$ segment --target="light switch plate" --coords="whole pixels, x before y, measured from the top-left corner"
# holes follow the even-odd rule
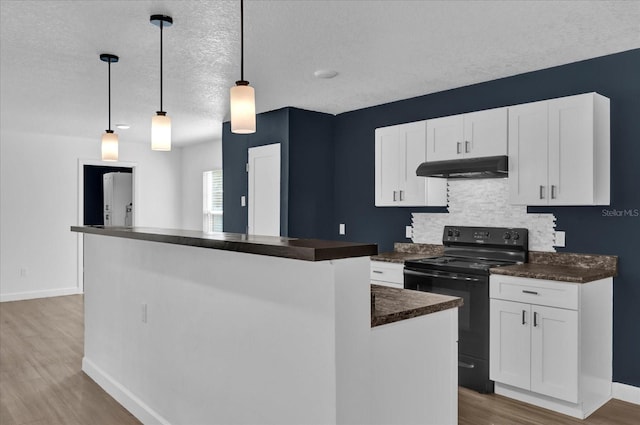
[[[412,226],[406,226],[405,229],[405,237],[408,238],[412,238],[412,235],[413,231]]]
[[[241,206],[244,207],[246,206],[246,196],[241,196]]]
[[[342,223],[339,226],[339,233],[340,235],[344,235],[346,234],[345,225],[346,224]]]
[[[565,232],[563,231],[556,231],[555,234],[554,239],[555,241],[554,246],[559,247],[565,247]]]

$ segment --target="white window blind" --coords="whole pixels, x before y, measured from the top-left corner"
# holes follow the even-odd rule
[[[223,179],[222,168],[217,170],[207,171],[203,173],[203,231],[207,233],[223,231]]]

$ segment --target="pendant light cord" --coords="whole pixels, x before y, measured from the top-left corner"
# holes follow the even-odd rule
[[[162,85],[163,79],[163,22],[161,19],[160,24],[160,111],[163,111],[163,83]]]
[[[108,128],[110,132],[111,130],[111,77],[110,69],[111,63],[111,59],[109,59],[108,64]]]
[[[244,81],[244,52],[243,54],[244,49],[243,34],[244,34],[243,27],[243,5],[244,1],[242,0],[241,1],[241,80]]]

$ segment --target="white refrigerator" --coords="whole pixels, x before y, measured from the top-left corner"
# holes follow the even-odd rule
[[[103,204],[104,226],[132,226],[133,222],[132,183],[132,173],[111,172],[103,175],[103,186],[104,200]]]

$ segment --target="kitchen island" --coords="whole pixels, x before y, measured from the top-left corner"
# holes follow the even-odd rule
[[[85,350],[83,370],[145,424],[210,424],[389,423],[389,418],[397,418],[396,423],[457,423],[457,302],[442,300],[446,308],[426,310],[412,318],[372,327],[369,257],[378,251],[375,245],[221,233],[211,234],[179,230],[86,226],[71,228],[84,237],[85,321]],[[421,359],[434,359],[425,367]]]

